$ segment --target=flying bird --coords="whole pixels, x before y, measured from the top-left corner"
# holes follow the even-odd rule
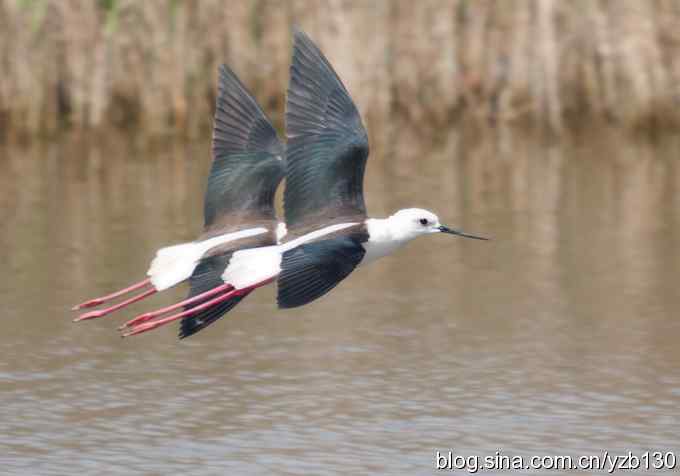
[[[279,288],[277,299],[279,308],[292,308],[310,303],[329,292],[357,267],[392,253],[418,236],[443,233],[482,240],[487,239],[442,225],[435,213],[417,208],[401,210],[386,218],[368,218],[363,195],[363,178],[369,151],[368,138],[359,114],[348,92],[328,61],[316,45],[301,30],[294,33],[293,53],[286,107],[286,186],[284,194],[285,221],[288,233],[282,244],[239,250],[233,253],[221,277],[221,293],[215,294],[213,290],[193,296],[203,302],[194,308],[210,309],[276,280]],[[124,330],[123,336],[130,336],[151,330],[185,316],[190,310],[176,315],[131,325]]]
[[[74,307],[74,310],[98,306],[139,290],[140,293],[111,306],[82,314],[73,320],[79,321],[102,317],[158,292],[188,280],[190,285],[189,295],[186,300],[171,306],[138,316],[122,327],[149,320],[179,308],[191,310],[182,323],[179,337],[186,337],[206,327],[236,305],[248,293],[235,293],[232,298],[208,309],[198,308],[195,296],[224,291],[227,287],[220,278],[235,250],[273,245],[285,234],[285,225],[277,222],[274,201],[276,189],[285,175],[285,149],[271,123],[252,96],[229,68],[224,65],[219,68],[218,92],[214,120],[212,146],[213,159],[204,200],[204,230],[197,240],[159,249],[148,270],[146,279],[114,293],[87,301]]]

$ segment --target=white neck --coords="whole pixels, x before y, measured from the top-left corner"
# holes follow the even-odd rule
[[[369,263],[392,253],[412,239],[412,236],[407,236],[400,232],[399,228],[394,225],[389,217],[384,219],[369,219],[365,221],[370,240],[362,244],[366,250],[366,254],[361,263],[363,265]]]

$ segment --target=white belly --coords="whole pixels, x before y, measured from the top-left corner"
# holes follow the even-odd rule
[[[147,274],[155,288],[159,291],[169,288],[189,278],[203,255],[212,248],[228,242],[267,233],[267,228],[259,227],[217,236],[203,241],[186,243],[171,246],[160,249],[153,260]]]
[[[405,241],[378,241],[370,240],[362,244],[366,252],[359,266],[368,264],[378,259],[391,254],[406,243]]]

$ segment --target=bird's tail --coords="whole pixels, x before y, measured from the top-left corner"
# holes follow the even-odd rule
[[[189,278],[194,270],[205,250],[199,243],[190,242],[166,247],[159,249],[151,263],[147,275],[155,288],[159,291],[167,289]]]
[[[162,248],[158,250],[147,273],[148,278],[113,293],[86,301],[73,307],[73,311],[87,308],[96,307],[127,295],[136,290],[142,290],[142,292],[118,303],[105,308],[88,312],[80,315],[73,320],[76,322],[103,317],[158,292],[169,288],[189,278],[201,257],[206,250],[206,245],[191,242]]]
[[[281,271],[282,250],[282,246],[269,246],[242,250],[238,251],[233,254],[228,266],[225,270],[222,276],[223,282],[229,283],[237,289],[242,289],[247,288],[257,283],[265,281],[269,282],[278,276]]]

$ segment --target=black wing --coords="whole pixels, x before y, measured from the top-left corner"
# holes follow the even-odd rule
[[[331,290],[353,271],[363,258],[365,251],[362,245],[354,238],[346,236],[301,245],[284,253],[281,266],[281,272],[278,278],[278,304],[280,308],[290,308],[304,305],[322,296]]]
[[[206,230],[234,228],[243,220],[275,220],[274,197],[276,189],[285,174],[284,149],[272,125],[252,96],[229,68],[224,65],[219,68],[219,85],[214,122],[212,149],[213,161],[205,198],[204,213]]]
[[[320,221],[327,223],[340,216],[362,218],[366,217],[363,193],[363,176],[369,151],[367,135],[358,112],[350,96],[330,64],[315,44],[302,32],[296,30],[294,41],[286,108],[287,166],[286,187],[284,197],[285,218],[289,231]]]
[[[231,253],[228,253],[203,259],[198,265],[190,278],[190,290],[188,298],[192,297],[224,284],[221,277],[231,258]],[[193,316],[182,319],[179,334],[180,339],[188,337],[203,329],[217,320],[238,304],[246,295],[240,295],[232,298],[217,305],[204,310]],[[185,309],[189,309],[202,303],[197,303],[185,307]]]

